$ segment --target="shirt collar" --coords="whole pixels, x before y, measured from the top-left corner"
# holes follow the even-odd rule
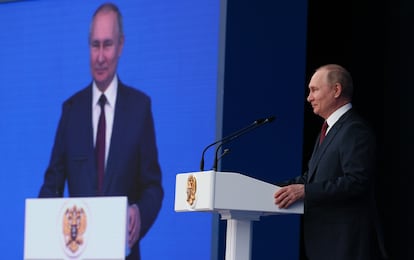
[[[107,103],[110,107],[114,107],[116,99],[116,97],[118,86],[118,78],[116,74],[115,75],[113,79],[106,90],[102,93],[98,88],[94,80],[93,82],[92,93],[93,103],[92,101],[93,106],[98,105],[98,101],[101,95],[101,94],[105,94],[105,95],[107,99]]]
[[[328,120],[326,120],[328,124],[328,129],[336,123],[342,115],[346,113],[346,112],[352,108],[352,104],[350,103],[348,103],[339,108],[326,119]]]

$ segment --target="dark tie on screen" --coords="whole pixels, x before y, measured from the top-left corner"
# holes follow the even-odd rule
[[[326,131],[328,127],[328,125],[326,121],[324,121],[323,125],[322,125],[320,137],[319,143],[320,145],[323,141],[326,135]]]
[[[97,133],[95,150],[96,154],[97,171],[98,179],[98,193],[101,194],[102,192],[103,181],[104,177],[105,165],[105,144],[106,128],[105,109],[105,105],[107,100],[104,94],[102,94],[99,100],[99,104],[101,109],[100,117],[99,117]]]

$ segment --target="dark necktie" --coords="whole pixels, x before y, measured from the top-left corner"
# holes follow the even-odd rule
[[[100,117],[99,117],[95,148],[98,179],[98,193],[101,194],[102,192],[103,183],[105,167],[105,145],[106,127],[105,110],[106,98],[104,94],[102,94],[99,100],[99,104],[101,109]]]
[[[328,127],[328,125],[326,121],[324,121],[324,122],[321,129],[319,144],[321,144],[323,141],[326,135],[326,131]]]

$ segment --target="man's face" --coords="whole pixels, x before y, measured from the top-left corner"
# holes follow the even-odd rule
[[[327,70],[321,70],[316,72],[312,77],[309,84],[309,94],[306,100],[311,104],[314,113],[320,116],[326,120],[332,112],[336,109],[336,100],[335,96],[337,92],[337,88],[329,84],[326,79],[327,74]]]
[[[122,52],[124,40],[124,38],[120,36],[116,14],[110,10],[109,12],[101,12],[96,15],[92,23],[90,35],[90,63],[92,76],[100,90],[103,91],[108,87],[116,72],[118,61]]]

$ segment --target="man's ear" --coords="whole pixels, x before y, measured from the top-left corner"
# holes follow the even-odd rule
[[[342,90],[342,85],[340,83],[336,83],[334,87],[335,92],[334,97],[337,98],[341,96]]]
[[[119,44],[118,57],[120,57],[122,53],[124,45],[125,39],[124,35],[120,36],[119,40]]]

